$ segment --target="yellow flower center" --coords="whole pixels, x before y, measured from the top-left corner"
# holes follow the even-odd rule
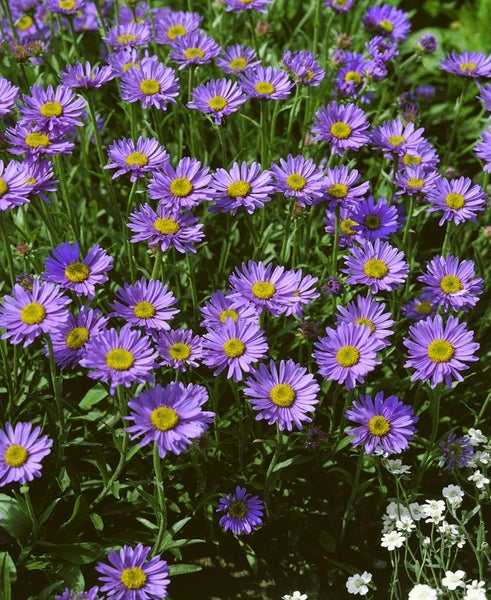
[[[246,516],[247,512],[247,508],[246,504],[242,501],[237,501],[230,504],[228,508],[228,512],[229,516],[234,517],[232,518],[242,519]]]
[[[189,48],[185,49],[184,54],[186,59],[188,60],[192,60],[196,58],[200,59],[201,60],[203,59],[205,54],[203,50],[200,48],[194,47]]]
[[[364,317],[360,317],[353,321],[357,324],[361,324],[369,327],[372,335],[375,331],[375,326],[372,320],[369,319]]]
[[[419,178],[414,177],[410,177],[412,178],[408,179],[407,184],[410,188],[419,188],[423,187],[424,183],[424,180]]]
[[[77,350],[84,346],[87,341],[89,337],[89,330],[85,327],[74,327],[68,334],[66,338],[66,344],[69,349],[73,350]]]
[[[348,187],[344,184],[339,184],[334,184],[329,187],[328,190],[329,195],[335,198],[341,199],[346,197],[348,193]]]
[[[222,311],[219,316],[220,321],[225,324],[226,319],[228,318],[232,318],[234,322],[237,322],[238,318],[238,312],[232,309],[228,309]]]
[[[32,18],[27,15],[25,15],[19,19],[16,24],[17,29],[21,30],[19,31],[24,31],[28,29],[32,26],[34,22]]]
[[[359,224],[355,221],[351,219],[345,219],[340,221],[340,229],[343,233],[344,234],[349,236],[356,235],[356,231],[352,229],[353,227],[358,225]]]
[[[234,182],[228,186],[227,191],[228,196],[233,198],[240,197],[245,197],[250,193],[251,189],[250,185],[247,181],[239,180]]]
[[[154,427],[160,431],[167,431],[174,428],[177,424],[179,420],[179,417],[177,413],[172,407],[162,406],[157,408],[152,411],[150,416],[151,422]]]
[[[50,145],[51,143],[49,139],[48,135],[38,132],[33,132],[26,135],[25,142],[29,147],[33,148],[46,147]]]
[[[131,62],[127,62],[129,63],[125,63],[122,67],[122,71],[125,72],[134,67],[135,68],[139,69],[140,67],[139,63]]]
[[[126,157],[125,161],[127,165],[132,166],[136,165],[140,167],[145,167],[148,163],[148,158],[145,154],[138,152],[133,152]]]
[[[259,94],[266,95],[270,95],[274,93],[275,92],[275,88],[271,83],[266,81],[261,81],[263,82],[258,82],[254,87],[254,88]]]
[[[387,140],[392,146],[396,147],[406,142],[406,140],[404,136],[390,136]]]
[[[191,348],[188,344],[182,343],[174,343],[169,348],[169,353],[172,358],[176,360],[187,360],[191,355]]]
[[[76,4],[74,0],[59,0],[58,5],[60,9],[71,11],[75,8],[75,4]]]
[[[460,69],[463,73],[468,72],[466,71],[471,72],[476,68],[477,64],[478,63],[470,62],[464,62],[459,65]]]
[[[33,325],[41,323],[45,319],[46,315],[45,309],[42,305],[37,302],[31,302],[22,308],[20,316],[22,322],[28,325]]]
[[[131,568],[127,568],[122,571],[120,579],[122,584],[129,590],[136,590],[140,589],[145,585],[147,578],[146,574],[141,568],[137,567],[133,567]]]
[[[85,281],[89,276],[90,272],[88,267],[84,263],[76,261],[70,264],[65,268],[65,275],[70,282],[75,283],[79,283]]]
[[[133,354],[127,350],[120,348],[114,348],[107,353],[106,358],[106,363],[108,367],[114,370],[119,371],[124,371],[130,369],[134,362],[135,358]]]
[[[154,306],[150,302],[142,301],[135,304],[134,309],[134,313],[137,318],[146,319],[154,317],[156,311]]]
[[[4,456],[5,461],[9,466],[14,467],[19,467],[23,465],[27,460],[29,455],[27,451],[23,446],[16,444],[12,444],[6,449]]]
[[[288,186],[294,191],[300,191],[305,187],[306,183],[306,179],[300,174],[293,173],[288,176],[286,182]]]
[[[225,354],[232,358],[238,357],[243,355],[245,351],[245,346],[243,342],[238,338],[232,338],[226,341],[223,347]]]
[[[428,301],[422,301],[417,304],[416,303],[415,309],[417,313],[422,313],[427,315],[431,314],[432,310],[432,306],[430,302]]]
[[[343,367],[347,368],[359,363],[360,355],[358,350],[355,346],[347,345],[342,347],[337,351],[336,355],[336,359],[339,364]]]
[[[354,82],[359,85],[359,83],[360,85],[362,80],[361,76],[358,72],[354,71],[349,71],[344,75],[344,80],[347,82]]]
[[[177,197],[186,197],[190,195],[193,191],[193,186],[189,179],[182,177],[178,177],[171,182],[170,186],[170,190],[173,195]]]
[[[380,415],[376,415],[369,420],[368,427],[371,434],[378,437],[382,437],[386,435],[391,429],[389,421],[384,417]]]
[[[330,131],[333,136],[338,139],[345,139],[349,137],[352,131],[351,127],[348,123],[342,122],[336,122],[331,125]]]
[[[366,276],[372,278],[377,279],[381,279],[386,276],[389,270],[387,265],[382,260],[376,259],[369,259],[364,266],[364,272]]]
[[[146,95],[152,95],[158,93],[160,90],[160,85],[158,81],[154,79],[145,79],[140,82],[139,87],[142,93]]]
[[[47,102],[40,107],[40,114],[44,117],[48,118],[53,117],[60,117],[63,113],[63,108],[60,102]]]
[[[117,39],[118,44],[123,46],[128,45],[137,41],[137,37],[136,34],[125,33],[120,35],[119,35]]]
[[[210,108],[216,111],[219,111],[223,109],[227,104],[227,99],[221,96],[214,96],[209,100],[208,104]]]
[[[406,153],[403,158],[403,161],[404,165],[409,166],[417,165],[421,164],[421,160],[422,160],[420,156],[416,156]]]
[[[445,199],[446,205],[451,209],[458,210],[462,208],[465,204],[465,199],[463,195],[456,193],[451,192],[447,195]]]
[[[175,220],[168,218],[159,218],[154,221],[153,226],[155,230],[164,235],[172,234],[176,234],[180,229],[179,225]]]
[[[458,277],[450,275],[447,275],[442,278],[440,282],[440,287],[444,293],[449,294],[455,293],[463,289],[463,285]]]
[[[247,65],[247,61],[244,57],[240,57],[232,60],[229,64],[229,68],[234,72],[239,72],[243,70]]]
[[[271,400],[276,406],[283,407],[290,407],[293,403],[295,399],[296,395],[295,391],[290,385],[286,384],[278,384],[273,387],[270,391],[269,395]]]
[[[8,190],[9,189],[7,184],[1,177],[0,180],[0,198],[4,196]]]
[[[433,362],[438,363],[446,362],[450,361],[456,351],[452,344],[445,340],[441,339],[434,339],[428,346],[428,356]]]
[[[378,24],[385,32],[390,33],[394,30],[394,26],[392,22],[386,19],[381,19]]]
[[[173,41],[176,37],[180,37],[186,34],[187,30],[181,25],[177,24],[172,26],[167,29],[167,35],[169,39],[169,40]]]
[[[376,230],[380,229],[381,225],[381,223],[380,218],[376,215],[371,214],[373,215],[367,215],[364,219],[364,225],[370,230]]]
[[[276,290],[275,285],[267,281],[258,281],[253,284],[251,290],[254,296],[259,299],[268,300],[274,296]]]

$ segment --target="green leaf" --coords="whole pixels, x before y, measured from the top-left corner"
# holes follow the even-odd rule
[[[57,504],[60,502],[61,498],[57,498],[50,503],[50,504],[43,512],[38,518],[38,525],[40,525],[44,523],[48,520]]]
[[[190,573],[198,572],[202,570],[202,568],[200,565],[188,564],[175,564],[169,566],[169,575],[172,577],[178,575],[182,575]]]
[[[15,582],[17,578],[16,567],[8,552],[0,552],[0,580],[1,584],[0,591],[0,600],[11,600],[11,582]]]
[[[101,556],[101,548],[98,544],[90,542],[85,542],[69,544],[54,544],[52,543],[39,541],[37,545],[44,547],[49,553],[62,559],[67,562],[74,564],[88,564],[94,561]]]
[[[73,508],[72,513],[68,520],[64,522],[61,526],[62,530],[68,527],[78,523],[78,524],[82,523],[86,520],[88,509],[88,504],[85,498],[81,495],[76,498]]]
[[[97,384],[87,392],[82,399],[79,404],[80,409],[84,411],[88,410],[101,401],[105,398],[108,394],[107,390],[103,388],[101,384]]]
[[[102,531],[104,527],[104,523],[102,518],[99,514],[95,513],[90,513],[89,517],[94,527],[94,528],[97,532],[101,532]]]
[[[32,528],[32,523],[30,517],[17,500],[4,494],[0,494],[0,513],[4,516],[0,521],[0,527],[2,527],[13,537],[19,541],[24,540],[28,535]]]

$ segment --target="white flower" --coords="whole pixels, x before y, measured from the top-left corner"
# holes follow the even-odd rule
[[[484,581],[473,580],[471,583],[466,585],[466,594],[462,600],[486,600],[486,590],[484,589],[485,583]]]
[[[480,470],[476,470],[473,474],[474,475],[469,476],[467,479],[475,484],[478,489],[482,489],[484,486],[490,482],[490,480],[481,473]]]
[[[460,486],[451,484],[442,489],[442,496],[446,499],[448,504],[452,507],[456,508],[462,505],[462,498],[464,497],[464,493]]]
[[[408,508],[403,505],[404,504],[394,502],[390,502],[386,509],[386,514],[394,521],[399,519],[405,516],[410,516]]]
[[[450,571],[445,571],[445,576],[442,580],[442,585],[450,590],[455,590],[459,587],[464,587],[464,583],[462,580],[465,576],[465,572],[462,570],[458,570],[454,572]]]
[[[406,537],[396,530],[383,534],[381,541],[381,546],[386,547],[388,551],[392,551],[396,548],[400,548],[404,543],[406,541]]]
[[[382,461],[383,466],[391,473],[395,475],[410,473],[411,469],[411,466],[403,465],[401,459],[386,459]]]
[[[491,457],[489,452],[484,450],[485,451],[476,451],[474,458],[475,461],[484,465],[486,465],[490,464]]]
[[[488,440],[487,440],[486,436],[483,435],[480,429],[478,429],[470,428],[467,433],[467,435],[469,439],[469,443],[474,446],[476,446],[480,444],[486,444]]]
[[[396,523],[396,528],[398,531],[402,531],[410,534],[416,527],[414,521],[411,517],[407,516],[404,516],[400,518],[402,519],[397,520]]]
[[[308,596],[305,594],[303,594],[298,591],[294,591],[292,595],[287,594],[283,596],[282,595],[282,600],[307,600]]]
[[[422,544],[425,546],[429,547],[432,543],[431,538],[427,536],[423,538]]]
[[[437,600],[437,591],[429,586],[425,584],[416,584],[413,588],[409,593],[408,600]]]
[[[367,585],[372,579],[372,574],[365,571],[361,574],[356,574],[348,578],[346,582],[346,588],[349,593],[355,595],[365,595],[368,593],[369,589]]]
[[[409,511],[411,518],[415,521],[419,521],[423,518],[424,514],[422,510],[422,505],[416,502],[410,503],[409,510]]]
[[[422,506],[422,510],[425,517],[427,517],[425,520],[426,523],[433,523],[437,524],[443,520],[443,513],[445,510],[445,502],[442,500],[426,500]]]

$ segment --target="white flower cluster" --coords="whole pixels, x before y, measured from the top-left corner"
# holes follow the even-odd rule
[[[348,578],[346,582],[346,588],[349,593],[355,595],[361,595],[363,596],[367,594],[369,590],[368,584],[372,581],[372,574],[365,571],[361,574],[356,574]]]
[[[462,569],[454,572],[447,570],[441,581],[442,588],[452,591],[461,590],[465,590],[465,595],[461,596],[462,600],[487,600],[487,596],[484,581],[474,580],[467,584],[464,581],[465,573]],[[426,584],[416,584],[409,593],[408,600],[437,600],[439,596],[446,597],[444,589],[438,588],[436,589]]]
[[[282,596],[282,600],[307,600],[308,597],[307,594],[302,594],[302,593],[298,591],[294,591],[292,595],[286,594]]]

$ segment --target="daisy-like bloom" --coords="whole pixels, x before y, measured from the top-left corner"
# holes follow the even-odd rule
[[[397,43],[387,37],[381,36],[376,36],[364,45],[369,56],[376,61],[379,61],[385,63],[393,59],[399,55]]]
[[[39,195],[43,201],[49,203],[49,200],[44,192],[56,192],[58,180],[54,180],[54,172],[52,163],[50,161],[28,155],[22,164],[26,168],[28,176],[26,183],[30,189],[29,196],[33,198]]]
[[[439,466],[453,472],[457,468],[468,467],[475,455],[474,447],[471,444],[468,436],[457,437],[456,433],[450,433],[446,440],[440,443],[439,446],[442,452],[442,456],[439,462]]]
[[[319,86],[325,75],[325,71],[321,67],[311,51],[294,51],[286,50],[283,55],[282,61],[285,66],[291,73],[296,83],[313,87]]]
[[[369,183],[365,182],[358,185],[354,185],[359,181],[361,176],[356,169],[350,170],[345,166],[330,168],[329,166],[326,170],[326,198],[329,202],[329,207],[334,210],[338,205],[347,208],[357,205],[360,200],[369,190]]]
[[[369,328],[371,335],[378,339],[382,348],[391,344],[387,340],[394,332],[389,328],[396,323],[391,318],[391,314],[385,311],[386,307],[385,303],[379,302],[370,296],[366,297],[358,295],[344,307],[340,305],[337,306],[336,327],[343,323],[360,324]]]
[[[369,127],[369,123],[364,111],[351,103],[344,105],[339,105],[335,100],[332,103],[319,109],[314,116],[311,130],[314,135],[313,140],[317,141],[330,142],[332,145],[332,152],[341,156],[348,150],[357,151],[369,141],[369,136],[365,133]]]
[[[490,483],[490,480],[483,474],[482,474],[480,470],[475,470],[473,474],[468,477],[467,476],[467,480],[475,484],[476,488],[479,489],[483,489],[486,485]]]
[[[369,592],[369,588],[367,584],[371,582],[372,578],[372,574],[365,571],[361,574],[356,574],[348,578],[345,585],[348,593],[355,595],[365,595]]]
[[[177,302],[177,298],[168,290],[168,286],[160,281],[152,279],[148,280],[144,276],[134,284],[125,283],[116,293],[116,300],[109,305],[114,310],[108,316],[121,317],[132,326],[143,327],[147,333],[170,329],[169,321],[179,312],[178,308],[173,307]]]
[[[374,127],[370,135],[371,143],[374,148],[384,150],[384,158],[393,159],[394,155],[401,156],[416,148],[425,141],[423,137],[424,128],[415,129],[414,123],[409,123],[405,124],[400,117],[394,120],[385,122],[382,125]]]
[[[425,584],[416,584],[410,591],[408,596],[408,600],[437,600],[438,597],[437,590]]]
[[[288,270],[287,275],[293,275],[296,281],[294,285],[292,296],[287,302],[287,308],[284,313],[287,316],[294,314],[299,318],[303,318],[303,306],[309,304],[321,295],[320,294],[315,287],[319,279],[308,274],[304,276],[301,268],[297,270],[289,271]]]
[[[436,308],[430,300],[420,297],[412,300],[407,304],[403,306],[402,310],[403,314],[406,318],[418,320],[426,319],[429,316],[436,312]]]
[[[271,4],[272,0],[224,0],[224,4],[226,5],[226,11],[228,12],[233,11],[238,13],[242,12],[246,10],[256,10],[262,13],[267,13],[267,6]]]
[[[235,322],[231,319],[226,319],[224,324],[219,328],[210,331],[203,336],[204,364],[211,368],[215,368],[214,375],[218,375],[227,368],[227,379],[233,378],[234,382],[240,381],[244,374],[252,370],[251,364],[266,357],[268,346],[264,331],[260,330],[258,323],[239,321]]]
[[[197,249],[193,246],[204,238],[203,224],[196,224],[199,220],[188,211],[181,212],[178,208],[166,207],[164,203],[160,202],[156,211],[148,204],[140,205],[139,209],[130,214],[128,226],[134,233],[130,241],[134,243],[147,240],[150,246],[159,246],[163,253],[170,247],[174,246],[178,252],[185,253],[189,252],[195,253]]]
[[[237,268],[229,278],[231,290],[227,295],[232,301],[232,308],[240,307],[246,302],[251,302],[259,313],[266,308],[272,315],[277,316],[286,312],[297,299],[295,294],[298,284],[297,277],[293,271],[285,271],[284,266],[274,266],[272,262],[266,266],[261,262],[248,261],[248,264],[242,263],[241,269]]]
[[[280,430],[292,430],[294,425],[301,430],[304,422],[309,423],[313,421],[306,413],[312,413],[319,401],[317,397],[320,387],[312,375],[307,373],[307,369],[291,360],[286,361],[282,360],[277,366],[273,360],[268,367],[262,363],[258,369],[252,370],[251,376],[246,378],[244,393],[248,398],[253,408],[257,411],[256,420],[266,419],[270,425],[277,423]]]
[[[201,337],[193,334],[192,330],[176,329],[175,330],[163,331],[156,336],[156,348],[161,359],[161,364],[171,367],[179,371],[183,372],[187,371],[188,367],[198,367],[203,354]]]
[[[487,83],[488,84],[480,85],[478,83],[478,88],[481,94],[475,97],[482,101],[487,112],[491,112],[491,84]],[[1,80],[0,78],[0,88],[1,86]]]
[[[469,51],[465,50],[460,54],[454,50],[450,54],[448,52],[440,64],[440,69],[450,73],[465,77],[477,78],[480,77],[491,77],[491,56],[486,55],[482,52]]]
[[[330,234],[334,234],[336,230],[338,226],[338,236],[339,234],[338,245],[341,248],[348,247],[352,247],[354,242],[359,240],[359,236],[355,228],[359,224],[351,218],[351,210],[341,207],[339,214],[339,222],[336,213],[334,210],[327,209],[323,220],[325,227],[325,231]]]
[[[15,481],[23,484],[41,476],[41,460],[50,453],[53,441],[46,436],[40,436],[41,427],[35,427],[30,423],[17,423],[14,429],[10,423],[5,422],[5,431],[0,429],[0,488]]]
[[[456,317],[450,316],[445,325],[440,314],[433,318],[429,317],[425,320],[418,322],[409,328],[409,338],[404,338],[403,343],[408,349],[408,359],[404,366],[416,369],[412,376],[411,381],[421,380],[430,382],[432,388],[442,381],[450,388],[453,380],[463,381],[460,371],[466,370],[470,367],[464,363],[480,360],[473,353],[479,349],[479,344],[473,341],[473,331],[469,331],[464,323],[460,323]]]
[[[257,60],[257,53],[252,48],[246,47],[240,44],[235,44],[224,49],[221,56],[217,57],[215,61],[218,67],[221,68],[224,73],[231,75],[238,75],[246,69],[249,68],[254,68],[260,64],[260,60]]]
[[[271,168],[274,180],[275,191],[283,194],[287,197],[294,197],[298,204],[303,207],[320,202],[325,195],[326,185],[326,178],[321,170],[315,164],[312,158],[306,159],[300,154],[294,158],[290,153],[286,161],[280,158],[280,165],[272,163]]]
[[[470,260],[461,260],[449,254],[445,256],[435,256],[427,266],[427,271],[417,279],[423,284],[423,297],[429,299],[431,303],[441,306],[446,313],[450,308],[456,311],[462,310],[467,311],[474,307],[478,301],[478,296],[483,292],[483,279],[475,277],[474,262]]]
[[[78,243],[74,242],[73,249],[70,242],[64,242],[52,249],[52,255],[47,257],[44,264],[45,270],[42,275],[43,280],[58,284],[63,289],[73,290],[79,296],[86,296],[93,299],[95,292],[95,285],[105,283],[108,279],[107,272],[112,269],[114,258],[106,254],[105,250],[96,245],[90,248],[85,258],[81,257]]]
[[[161,458],[165,458],[167,451],[177,455],[185,451],[192,444],[192,439],[199,438],[208,428],[214,417],[214,412],[202,411],[202,406],[208,399],[208,393],[205,388],[199,385],[189,384],[186,388],[181,382],[172,382],[163,388],[159,383],[155,387],[141,391],[138,397],[129,401],[130,415],[124,419],[135,423],[126,429],[133,439],[140,437],[139,445],[144,446],[152,442],[156,444]]]
[[[74,144],[58,134],[59,132],[43,130],[37,125],[33,124],[27,125],[18,122],[14,128],[7,129],[5,133],[5,137],[8,143],[12,146],[8,151],[12,154],[16,155],[25,154],[37,157],[41,155],[52,156],[58,154],[71,154]]]
[[[154,41],[160,44],[170,45],[178,38],[198,29],[202,20],[202,16],[197,13],[182,11],[174,11],[167,9],[158,12],[158,19],[155,19],[155,28],[156,32]]]
[[[154,56],[141,59],[139,64],[139,68],[131,68],[126,70],[121,77],[121,98],[126,101],[131,102],[141,102],[143,109],[154,105],[157,109],[166,110],[169,103],[176,103],[175,99],[178,95],[180,87],[177,77],[173,69],[160,63]]]
[[[213,199],[215,203],[210,208],[210,212],[231,212],[233,216],[243,206],[250,215],[258,208],[262,208],[265,202],[269,202],[274,191],[271,178],[271,171],[262,171],[259,163],[254,162],[248,167],[245,161],[240,164],[235,162],[230,170],[219,168],[215,171],[211,184],[213,191]]]
[[[161,559],[159,555],[147,560],[152,547],[144,547],[139,543],[134,549],[126,545],[118,552],[111,550],[108,555],[109,565],[99,562],[94,569],[100,574],[99,579],[103,584],[99,591],[106,593],[108,599],[121,600],[160,600],[167,596],[167,587],[170,582],[168,578],[169,570],[166,561]]]
[[[0,76],[0,118],[6,114],[11,111],[14,106],[19,94],[19,88],[15,86],[8,80]]]
[[[94,89],[99,88],[114,78],[115,74],[110,66],[104,66],[100,67],[91,65],[88,60],[83,64],[78,62],[73,65],[67,65],[60,75],[63,84],[71,88],[78,89]]]
[[[66,588],[62,595],[54,595],[54,600],[98,600],[98,594],[99,590],[98,586],[95,586],[86,592],[84,591],[78,591],[68,588]]]
[[[410,268],[404,259],[404,253],[386,242],[376,239],[373,244],[369,241],[362,240],[362,247],[351,247],[351,253],[346,258],[346,268],[340,270],[348,275],[347,282],[353,284],[361,284],[369,286],[373,294],[380,290],[389,291],[399,287],[406,279]]]
[[[484,581],[472,580],[471,584],[466,584],[466,593],[462,600],[487,600],[486,587],[486,582]]]
[[[203,31],[197,30],[176,38],[171,45],[171,50],[169,54],[169,58],[177,63],[179,70],[192,65],[200,65],[208,63],[219,54],[221,49],[219,44],[211,37],[205,34]]]
[[[367,240],[382,239],[386,239],[400,228],[398,212],[395,206],[391,206],[385,198],[379,198],[376,202],[372,194],[367,198],[362,198],[351,213],[350,217],[357,223],[353,228],[361,237]]]
[[[150,343],[148,337],[143,335],[138,331],[131,329],[131,325],[125,324],[119,333],[116,329],[104,330],[97,335],[90,338],[86,344],[84,356],[80,359],[80,366],[93,370],[87,374],[90,378],[110,383],[110,393],[114,394],[118,385],[129,387],[134,383],[146,383],[154,380],[153,371],[158,365],[155,359],[157,355]]]
[[[214,119],[216,124],[221,125],[223,117],[238,111],[241,106],[248,100],[237,83],[227,79],[221,79],[212,81],[200,85],[192,91],[193,100],[185,105],[189,108],[199,110],[200,112],[211,115]]]
[[[102,316],[101,312],[97,309],[92,309],[85,305],[80,308],[78,316],[76,317],[70,313],[67,319],[54,331],[50,333],[53,349],[55,362],[61,369],[70,368],[76,368],[84,353],[86,344],[91,337],[94,337],[104,329],[108,321],[108,317]],[[47,347],[44,354],[48,355]]]
[[[284,70],[271,67],[264,67],[258,64],[256,67],[248,69],[242,72],[240,76],[240,84],[242,89],[249,98],[257,98],[273,100],[281,100],[288,97],[294,84],[289,80],[288,73]]]
[[[175,169],[168,160],[153,175],[149,182],[147,193],[151,199],[160,200],[165,204],[177,210],[190,209],[202,202],[212,200],[213,192],[210,186],[212,177],[207,166],[202,167],[202,163],[194,158],[182,157]]]
[[[384,398],[384,392],[378,392],[372,401],[371,395],[360,396],[359,401],[354,401],[351,409],[346,411],[345,418],[357,424],[354,428],[347,430],[347,434],[354,436],[351,442],[355,447],[364,443],[366,454],[371,454],[378,448],[389,454],[399,454],[408,447],[409,443],[413,438],[416,430],[414,425],[418,420],[411,407],[404,404],[395,396],[391,395]]]
[[[461,506],[463,499],[465,495],[461,487],[457,485],[450,484],[442,489],[442,495],[445,499],[448,505],[453,508],[457,508]]]
[[[242,322],[258,322],[258,315],[256,309],[252,303],[245,302],[233,309],[232,307],[233,301],[218,290],[212,294],[209,300],[205,302],[199,309],[203,318],[200,325],[209,329],[215,329],[220,327],[224,324],[226,319],[232,319],[235,323],[239,320]]]
[[[113,70],[115,75],[119,77],[123,75],[127,70],[134,68],[139,68],[142,59],[140,50],[133,48],[121,48],[108,56],[107,61]]]
[[[4,167],[4,161],[0,160],[0,210],[4,211],[28,202],[31,191],[31,187],[28,182],[28,173],[24,164],[16,161],[11,161]]]
[[[395,176],[395,181],[399,189],[396,193],[396,195],[406,194],[410,196],[417,195],[425,195],[432,190],[436,181],[438,180],[439,176],[438,172],[434,170],[430,170],[426,167],[422,165],[416,165],[414,166],[410,166],[398,171]],[[406,153],[403,158],[411,157],[411,154]]]
[[[159,144],[158,140],[153,138],[147,139],[140,136],[136,142],[134,140],[125,138],[116,141],[108,147],[108,156],[111,162],[104,166],[105,169],[117,168],[112,177],[113,179],[129,172],[131,182],[135,182],[139,177],[143,177],[148,173],[153,173],[168,161],[169,156],[165,148]]]
[[[454,572],[446,570],[445,572],[445,576],[442,580],[442,585],[448,589],[453,591],[460,587],[465,587],[463,580],[465,576],[465,572],[462,570],[458,570]]]
[[[56,14],[67,15],[76,15],[79,11],[83,11],[85,7],[85,0],[45,0],[44,4],[49,11]]]
[[[431,205],[427,210],[431,212],[444,210],[439,222],[440,226],[446,221],[453,221],[457,225],[468,220],[475,222],[476,214],[484,210],[488,203],[486,194],[482,188],[478,185],[472,185],[471,178],[463,177],[449,180],[443,177],[441,177],[435,181],[433,189],[428,193],[427,198]]]
[[[324,5],[329,8],[330,8],[335,12],[339,14],[347,13],[354,5],[354,0],[325,0]]]
[[[394,530],[383,534],[381,540],[381,546],[387,548],[388,551],[393,551],[397,548],[402,547],[407,538],[399,531]]]
[[[360,324],[341,323],[337,329],[326,328],[327,337],[320,337],[314,345],[315,349],[312,355],[317,362],[319,374],[325,378],[345,385],[346,389],[353,389],[357,382],[364,384],[364,377],[380,363],[376,358],[376,354],[380,347],[380,340],[371,334],[370,328]]]
[[[439,161],[439,158],[434,147],[426,139],[422,139],[419,143],[407,149],[399,155],[400,166],[409,167],[422,166],[425,170],[430,171],[434,170]]]
[[[485,163],[483,170],[491,173],[491,128],[487,128],[489,129],[482,133],[482,141],[478,142],[474,148],[476,156],[482,159]]]
[[[402,41],[406,39],[411,28],[408,18],[408,14],[397,8],[388,4],[371,6],[367,10],[362,20],[366,30],[377,34],[378,35],[389,37],[397,41]]]
[[[336,75],[335,84],[336,89],[340,96],[357,98],[359,93],[365,82],[365,72],[368,64],[362,54],[355,54],[347,52],[345,56],[345,60],[342,66]]]
[[[24,342],[23,347],[29,346],[36,338],[44,333],[50,333],[58,329],[59,325],[68,319],[69,311],[64,307],[72,301],[62,294],[59,286],[49,282],[40,282],[37,278],[32,281],[32,289],[26,289],[20,284],[15,283],[12,296],[4,296],[2,305],[0,307],[0,326],[8,331],[2,335],[2,339],[10,339],[11,343],[15,345]]]
[[[135,22],[130,22],[117,25],[108,30],[108,36],[101,39],[109,46],[116,48],[141,46],[145,48],[152,39],[152,34],[150,26],[144,22],[137,23]]]
[[[218,513],[225,513],[220,517],[219,523],[225,531],[230,530],[236,535],[245,534],[249,534],[263,524],[262,518],[264,510],[264,503],[258,496],[254,496],[247,492],[246,488],[236,487],[235,493],[231,493],[219,499],[219,505],[216,511]]]

